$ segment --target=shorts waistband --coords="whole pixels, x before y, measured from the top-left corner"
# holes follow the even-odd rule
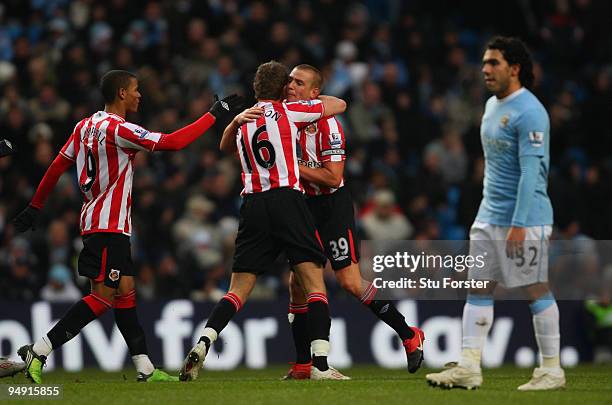
[[[311,195],[305,194],[305,196],[307,200],[322,200],[330,198],[334,196],[342,194],[345,190],[345,189],[344,185],[334,191],[335,192],[327,194]]]
[[[290,187],[282,187],[280,188],[276,188],[261,192],[253,193],[246,194],[243,198],[244,200],[257,199],[263,199],[272,198],[278,195],[281,195],[287,193],[294,193],[298,195],[302,195],[304,194]]]

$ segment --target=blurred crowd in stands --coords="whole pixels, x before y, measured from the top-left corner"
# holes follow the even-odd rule
[[[143,98],[138,112],[127,119],[151,130],[168,132],[192,121],[208,110],[215,94],[240,93],[252,99],[252,80],[258,64],[274,58],[289,67],[305,62],[321,68],[325,78],[324,93],[344,98],[350,107],[340,118],[348,139],[347,184],[355,198],[361,239],[466,239],[481,198],[484,165],[478,132],[486,94],[479,68],[484,45],[491,36],[499,34],[520,36],[530,46],[535,60],[535,92],[550,114],[552,139],[549,191],[554,205],[557,238],[610,239],[612,182],[612,119],[612,39],[607,22],[612,10],[610,2],[590,0],[473,1],[457,3],[451,0],[275,1],[199,0],[4,0],[0,6],[0,134],[18,148],[18,154],[0,159],[0,296],[10,300],[75,300],[89,285],[75,274],[76,257],[82,245],[77,230],[81,200],[73,171],[63,176],[43,211],[35,231],[16,236],[9,220],[27,205],[42,175],[79,120],[104,107],[96,84],[108,69],[125,69],[137,73]],[[222,122],[187,149],[177,153],[136,154],[133,196],[133,258],[139,269],[139,299],[186,297],[216,300],[227,287],[237,223],[241,186],[237,161],[220,153],[217,146],[224,126]],[[263,278],[254,296],[264,298],[285,294],[286,265],[280,257],[277,266]],[[330,291],[337,291],[330,277]]]

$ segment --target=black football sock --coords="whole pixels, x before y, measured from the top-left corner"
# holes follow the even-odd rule
[[[116,323],[127,344],[131,356],[142,354],[148,354],[144,331],[138,319],[136,308],[115,308],[114,311]]]
[[[241,299],[233,293],[227,293],[215,306],[206,324],[206,328],[211,328],[219,334],[224,329],[235,314],[239,311],[242,306]]]
[[[327,296],[321,293],[312,293],[308,295],[308,324],[310,333],[314,366],[321,371],[328,370],[327,358],[329,347],[329,333],[331,325]],[[319,352],[317,347],[324,348]]]
[[[329,369],[329,366],[327,360],[327,356],[313,356],[312,361],[313,366],[320,370],[321,371],[325,371]]]
[[[407,324],[403,315],[400,313],[392,302],[388,300],[375,300],[374,298],[377,292],[376,286],[375,288],[373,284],[370,284],[363,293],[360,301],[372,311],[376,317],[377,317],[395,330],[400,337],[402,341],[414,337],[414,333]]]
[[[47,336],[54,350],[58,348],[78,334],[82,328],[111,308],[112,304],[108,301],[98,295],[90,294],[74,304],[58,322],[47,334]]]
[[[311,340],[309,336],[308,313],[308,304],[294,304],[290,304],[289,315],[291,329],[296,352],[296,364],[306,364],[311,362],[311,355],[310,344]]]
[[[129,293],[115,297],[114,307],[115,321],[119,329],[127,344],[131,356],[143,354],[148,354],[144,331],[139,321],[136,306],[136,293],[133,289]]]
[[[372,300],[367,306],[378,318],[394,329],[403,341],[414,337],[414,333],[407,324],[403,315],[400,313],[392,302],[388,300]]]

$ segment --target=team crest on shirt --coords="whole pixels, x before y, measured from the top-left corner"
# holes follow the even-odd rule
[[[336,149],[341,147],[342,145],[342,141],[341,134],[339,133],[330,133],[329,135],[329,139],[331,148],[335,148]]]
[[[507,125],[509,121],[509,117],[508,115],[504,115],[500,120],[500,126],[503,128],[505,128]]]
[[[115,281],[119,280],[120,276],[120,271],[116,269],[111,269],[110,273],[109,271],[109,276],[108,276],[111,281]]]
[[[312,123],[311,125],[307,126],[305,130],[307,134],[312,135],[316,134],[318,130],[316,123]]]

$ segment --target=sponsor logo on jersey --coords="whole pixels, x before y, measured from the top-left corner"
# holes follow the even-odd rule
[[[483,143],[487,147],[489,151],[499,153],[503,152],[511,148],[512,144],[508,141],[501,139],[497,139],[492,137],[485,134],[483,138]]]
[[[115,281],[119,280],[120,276],[120,271],[116,269],[111,269],[111,270],[109,273],[109,278],[111,281]]]
[[[533,147],[538,147],[542,146],[544,138],[544,134],[545,133],[541,132],[531,131],[533,132],[529,132],[529,141]]]
[[[315,161],[306,161],[302,159],[298,159],[298,164],[304,166],[311,168],[320,168],[323,166],[321,162]]]
[[[330,146],[333,148],[340,148],[342,145],[342,141],[341,134],[339,133],[330,133],[329,136]]]
[[[313,101],[311,100],[299,100],[298,103],[305,105],[311,106],[314,105]]]

